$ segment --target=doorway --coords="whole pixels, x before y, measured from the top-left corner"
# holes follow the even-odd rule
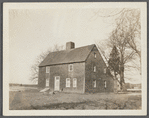
[[[55,91],[59,91],[60,87],[60,77],[59,76],[55,76],[55,82],[54,86],[55,84],[54,89]]]

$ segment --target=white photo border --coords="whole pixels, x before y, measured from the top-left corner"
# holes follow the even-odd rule
[[[81,2],[77,3],[75,2],[70,3],[62,2],[64,3],[56,2],[58,3],[52,2],[53,3],[43,2],[38,2],[31,3],[33,2],[16,3],[12,3],[8,2],[10,3],[3,3],[3,115],[6,116],[119,116],[117,115],[123,116],[125,115],[130,116],[139,115],[139,116],[143,115],[147,115],[147,3],[145,2]],[[124,7],[129,8],[140,8],[141,10],[141,47],[142,73],[142,109],[140,110],[69,110],[69,112],[66,110],[9,110],[9,10],[12,9],[41,9],[58,8],[62,9],[67,7],[68,8],[82,8],[80,9],[89,8],[120,8]]]

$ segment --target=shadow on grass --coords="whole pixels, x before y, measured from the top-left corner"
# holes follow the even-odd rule
[[[93,109],[106,109],[104,110],[113,109],[117,109],[121,110],[119,109],[123,110],[126,109],[124,110],[129,109],[140,109],[141,104],[137,104],[136,101],[124,101],[123,103],[118,101],[104,100],[106,101],[101,102],[103,103],[88,101],[83,102],[69,103],[59,103],[47,105],[41,106],[35,106],[31,105],[29,109],[32,110],[55,110],[53,109],[62,110],[73,110],[71,109],[75,110],[76,108],[76,110],[80,109],[78,110]]]
[[[41,106],[37,106],[39,105],[35,106],[31,105],[30,108],[27,109],[36,110],[42,110],[45,109],[43,110],[48,109],[46,110],[53,109],[63,109],[67,110],[70,109],[74,109],[79,106],[82,108],[80,109],[85,109],[84,104],[91,102],[89,101],[87,102],[83,102],[69,103],[59,103],[47,105]]]

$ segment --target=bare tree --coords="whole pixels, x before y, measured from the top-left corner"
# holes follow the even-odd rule
[[[107,39],[105,45],[109,48],[113,48],[111,47],[116,46],[120,54],[120,69],[119,73],[120,77],[120,85],[122,90],[123,88],[123,86],[125,82],[124,77],[124,72],[125,68],[132,67],[127,64],[130,62],[131,62],[137,58],[136,54],[137,55],[138,55],[141,60],[140,42],[139,44],[139,42],[141,39],[141,32],[140,15],[140,10],[138,9],[122,9],[121,11],[114,15],[114,16],[117,15],[116,19],[115,20],[115,27],[111,33],[109,39]],[[109,17],[113,17],[110,15],[106,16]],[[97,44],[100,45],[97,47],[100,47],[101,44]],[[108,58],[107,56],[104,57]],[[104,52],[106,51],[101,51]],[[127,65],[126,67],[124,66]],[[104,17],[106,17],[105,15]]]
[[[59,51],[64,49],[64,48],[63,44],[62,46],[60,46],[56,44],[55,44],[53,48],[49,48],[47,51],[43,52],[37,57],[35,62],[31,67],[32,74],[30,78],[31,81],[36,82],[38,81],[39,67],[38,67],[40,63],[44,60],[47,55],[51,52]]]
[[[141,73],[141,44],[140,46],[141,42],[141,29],[140,14],[140,9],[126,9],[125,12],[125,14],[123,14],[123,17],[126,17],[128,23],[127,24],[128,29],[127,31],[128,35],[127,39],[128,47],[129,48],[135,52],[136,53],[135,58],[139,57],[140,63],[139,65],[132,63],[135,65],[132,67],[137,67],[135,68],[140,70],[140,75]]]
[[[140,47],[141,33],[141,29],[140,14],[140,9],[125,9],[125,11],[121,16],[122,19],[126,18],[125,19],[127,20],[127,24],[125,24],[125,27],[127,27],[127,34],[128,32],[127,40],[130,48],[136,52],[136,53],[139,57],[141,60],[141,51]]]

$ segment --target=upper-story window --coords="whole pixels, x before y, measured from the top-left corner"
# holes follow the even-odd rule
[[[94,72],[96,72],[96,66],[94,66]]]
[[[104,68],[104,73],[106,73],[106,68]]]
[[[96,58],[96,53],[94,53],[94,58]]]
[[[73,64],[69,64],[69,68],[68,68],[70,72],[73,71]]]
[[[50,67],[48,65],[46,68],[46,73],[50,73]]]

